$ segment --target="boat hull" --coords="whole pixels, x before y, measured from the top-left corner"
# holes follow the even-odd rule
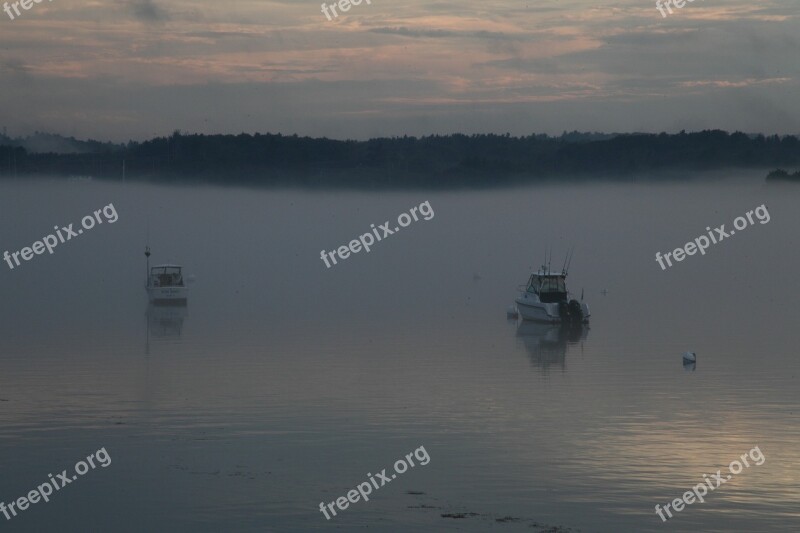
[[[188,289],[185,287],[148,287],[147,290],[150,302],[155,303],[166,303],[175,304],[186,303],[188,296]]]
[[[559,313],[559,307],[558,303],[543,303],[534,295],[526,292],[519,295],[515,300],[516,306],[520,316],[524,320],[544,323],[557,324],[562,323],[562,318]],[[580,303],[583,316],[582,322],[587,324],[590,314],[588,304]]]
[[[549,304],[540,302],[535,296],[524,293],[517,297],[515,301],[518,311],[523,320],[526,320],[553,324],[560,323],[561,319],[558,313],[558,304]]]

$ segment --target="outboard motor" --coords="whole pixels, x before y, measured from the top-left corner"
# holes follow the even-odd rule
[[[569,306],[566,301],[559,301],[558,306],[559,316],[562,322],[567,322],[570,320],[570,316]]]
[[[568,305],[568,311],[570,320],[575,323],[582,323],[583,319],[583,313],[581,305],[579,301],[572,299]]]

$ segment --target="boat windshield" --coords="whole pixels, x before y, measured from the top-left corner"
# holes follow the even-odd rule
[[[561,275],[533,275],[527,291],[536,293],[542,303],[553,303],[567,300],[567,294],[565,282],[565,276]]]
[[[560,276],[553,276],[551,277],[545,277],[541,278],[541,285],[539,290],[543,293],[552,292],[557,292],[562,293],[566,292],[565,282],[565,278]]]
[[[183,281],[181,271],[182,267],[151,267],[151,276],[154,286],[183,286]]]
[[[151,274],[156,275],[160,275],[164,274],[169,275],[181,275],[181,267],[151,267]]]

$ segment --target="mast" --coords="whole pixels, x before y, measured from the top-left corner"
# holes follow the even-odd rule
[[[149,288],[149,284],[150,278],[149,274],[150,272],[149,262],[149,258],[151,254],[149,246],[150,245],[146,245],[145,253],[146,259],[147,257],[146,264],[146,288]]]

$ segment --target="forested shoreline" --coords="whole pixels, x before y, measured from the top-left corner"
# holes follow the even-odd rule
[[[39,134],[37,149],[31,141],[0,138],[0,176],[90,176],[95,179],[122,179],[124,166],[126,179],[166,182],[199,182],[268,185],[397,187],[410,186],[483,186],[566,177],[607,179],[643,173],[678,173],[737,168],[800,168],[800,141],[797,136],[763,136],[714,130],[691,133],[632,134],[566,133],[562,136],[532,135],[520,138],[507,135],[446,135],[382,138],[360,141],[267,134],[212,135],[175,133],[146,141],[121,144],[77,140]],[[46,152],[48,146],[66,153]]]

